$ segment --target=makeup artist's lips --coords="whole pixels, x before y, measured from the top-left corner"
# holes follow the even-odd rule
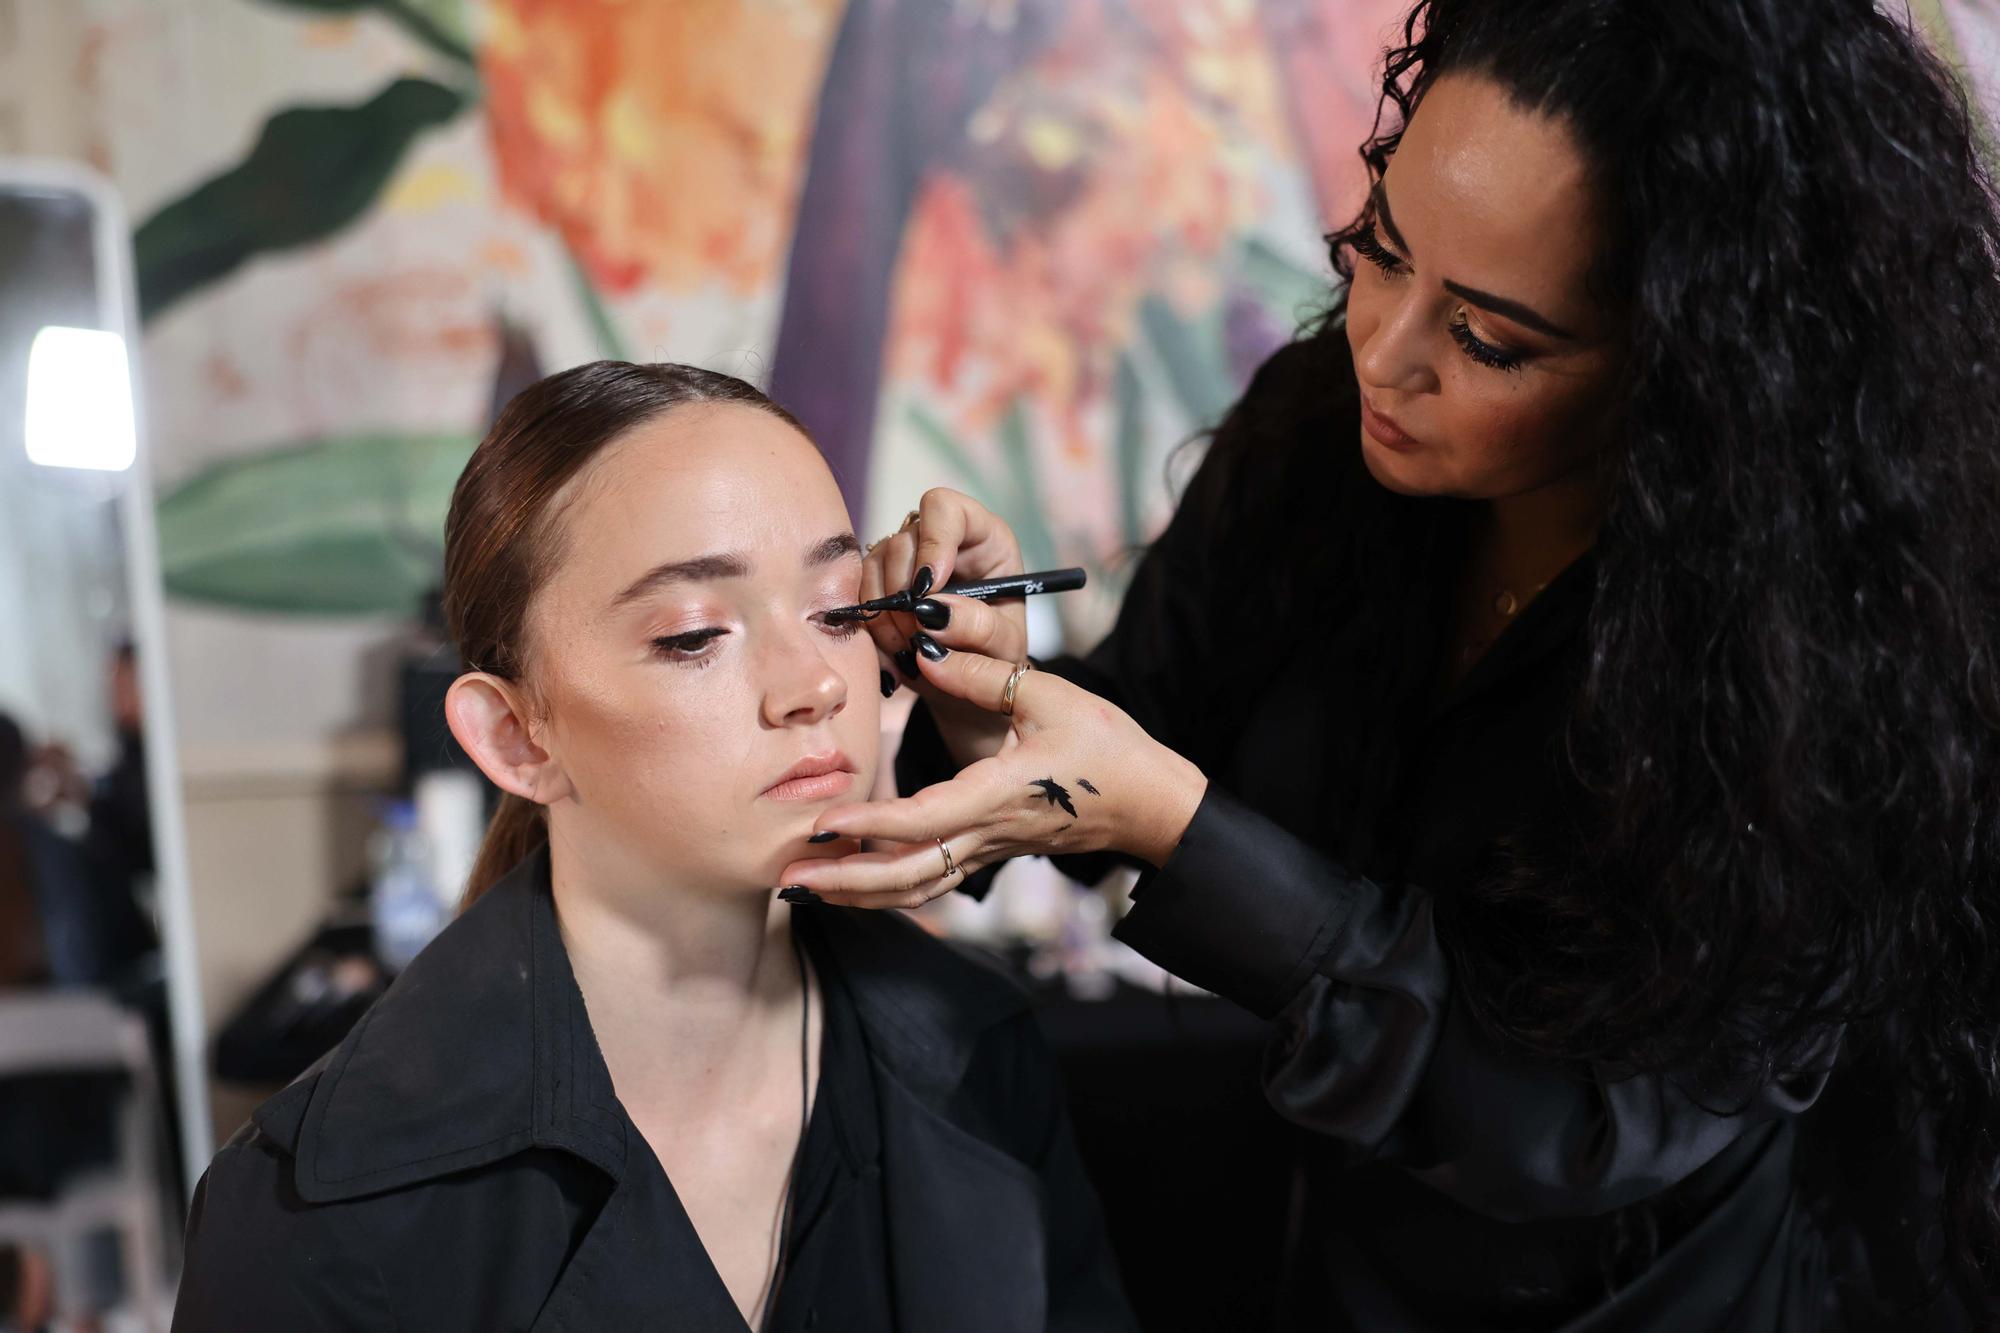
[[[1374,409],[1364,398],[1362,402],[1361,412],[1363,429],[1378,443],[1391,450],[1407,452],[1422,447],[1422,442],[1407,433],[1394,421]]]
[[[762,792],[763,796],[774,800],[803,801],[832,798],[847,793],[854,780],[853,764],[843,753],[836,751],[830,754],[803,759]]]

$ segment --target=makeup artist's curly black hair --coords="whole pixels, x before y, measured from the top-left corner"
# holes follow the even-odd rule
[[[1831,1025],[1844,1025],[1844,1067],[1926,1112],[1919,1130],[1943,1175],[1942,1235],[1873,1247],[1872,1283],[1929,1244],[1923,1263],[1991,1317],[2000,1274],[2000,406],[2000,223],[1965,96],[1918,35],[1863,0],[1420,0],[1387,58],[1381,112],[1362,157],[1378,180],[1429,82],[1448,72],[1493,78],[1521,105],[1563,120],[1592,164],[1615,240],[1592,274],[1607,301],[1627,313],[1631,374],[1612,505],[1600,535],[1587,665],[1566,741],[1588,814],[1581,829],[1527,831],[1483,889],[1439,908],[1465,994],[1484,1023],[1539,1056],[1643,1068],[1785,1070],[1809,1061]],[[1308,335],[1314,365],[1224,421],[1212,448],[1241,465],[1225,514],[1265,572],[1275,566],[1266,533],[1323,533],[1313,514],[1351,476],[1355,394],[1340,297]],[[1384,571],[1379,596],[1394,598],[1398,553],[1425,539],[1426,506],[1380,492],[1380,516],[1293,562],[1273,596],[1302,610],[1344,569]],[[1366,213],[1330,238],[1340,275],[1353,276],[1352,243],[1373,221]],[[1264,450],[1280,422],[1329,421],[1288,450]],[[1852,1175],[1871,1148],[1848,1141],[1840,1169]]]

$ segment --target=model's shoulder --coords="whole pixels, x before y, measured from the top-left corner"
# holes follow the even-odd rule
[[[830,907],[805,909],[814,913],[810,925],[834,956],[865,1023],[895,1053],[907,1061],[954,1066],[960,1070],[984,1033],[1029,1010],[1029,996],[996,958],[972,946],[958,944],[933,935],[900,912]]]

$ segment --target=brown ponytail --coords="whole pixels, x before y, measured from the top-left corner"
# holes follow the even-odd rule
[[[550,502],[594,455],[629,430],[673,408],[689,403],[730,402],[758,408],[797,427],[797,420],[748,383],[729,375],[682,365],[597,361],[555,374],[529,386],[513,398],[473,454],[456,484],[446,524],[443,607],[446,624],[467,669],[525,682],[527,607],[562,551]],[[461,911],[548,838],[543,807],[504,793],[488,828],[461,900]]]
[[[503,792],[486,831],[469,877],[461,903],[461,910],[508,871],[525,859],[547,840],[547,828],[542,806],[510,792]]]

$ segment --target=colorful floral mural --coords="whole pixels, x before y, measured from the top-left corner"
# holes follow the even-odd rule
[[[354,103],[279,106],[243,158],[159,207],[138,231],[142,303],[152,315],[199,296],[261,255],[300,254],[365,226],[382,208],[469,196],[556,241],[590,346],[550,357],[535,346],[534,301],[510,299],[521,245],[488,240],[473,271],[388,270],[341,293],[358,320],[312,336],[350,339],[427,308],[411,291],[483,283],[517,319],[446,325],[487,346],[511,379],[583,354],[709,360],[709,331],[726,323],[735,369],[759,378],[814,431],[864,524],[890,523],[925,484],[969,488],[1015,523],[1033,564],[1084,564],[1096,573],[1094,599],[1065,599],[1075,636],[1101,629],[1130,555],[1167,512],[1164,464],[1172,448],[1214,422],[1256,364],[1327,296],[1320,232],[1356,205],[1362,177],[1355,149],[1373,124],[1379,54],[1405,0],[236,0],[294,17],[319,44],[354,40],[354,23],[389,19],[412,68]],[[189,598],[294,611],[408,610],[434,575],[439,495],[405,496],[395,475],[430,475],[485,424],[467,419],[456,443],[412,420],[408,461],[397,465],[392,432],[341,426],[220,467],[261,469],[229,486],[204,472],[165,502],[162,525],[172,586]],[[425,140],[473,121],[488,180],[410,161]],[[1918,16],[1955,57],[1954,32],[1988,35],[1931,3]],[[226,495],[246,506],[240,523],[216,507]],[[348,498],[340,505],[312,504],[313,488]],[[505,329],[522,354],[498,357]]]
[[[1111,595],[1126,555],[1165,514],[1167,452],[1214,419],[1254,366],[1324,297],[1323,212],[1351,206],[1382,32],[1402,6],[1379,0],[411,0],[260,0],[339,41],[327,23],[392,20],[417,67],[356,104],[280,106],[241,161],[166,202],[138,230],[142,302],[151,316],[196,297],[261,255],[297,253],[360,225],[387,200],[426,189],[405,167],[415,145],[455,121],[479,120],[496,202],[558,238],[598,354],[699,359],[700,312],[726,302],[769,312],[758,369],[819,438],[860,516],[897,511],[926,483],[964,485],[1015,520],[1037,561],[1089,564]],[[208,468],[163,505],[169,573],[182,595],[271,609],[357,611],[411,607],[425,570],[409,553],[428,520],[402,501],[323,507],[291,497],[243,528],[259,535],[239,552],[215,536],[232,526],[217,496],[260,504],[258,484],[221,485]],[[365,450],[309,438],[216,465],[354,497],[369,492],[338,473],[387,466],[380,430]],[[412,426],[412,474],[436,467],[439,435]],[[345,585],[325,553],[375,545]],[[303,565],[289,601],[284,566]]]

